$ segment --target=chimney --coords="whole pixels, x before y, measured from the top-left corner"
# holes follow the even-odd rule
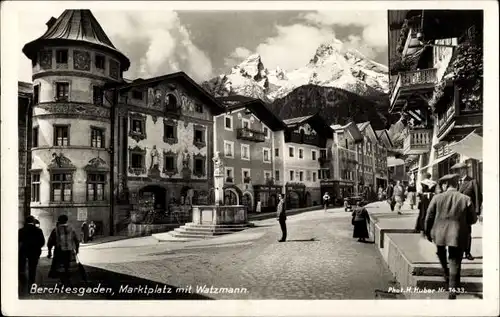
[[[52,17],[51,17],[49,21],[46,24],[48,29],[50,29],[54,24],[57,20],[56,18]]]

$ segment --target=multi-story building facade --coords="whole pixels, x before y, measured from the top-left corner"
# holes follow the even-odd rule
[[[409,161],[418,160],[418,168],[413,168],[418,185],[423,173],[430,172],[435,180],[450,172],[450,167],[460,161],[465,161],[469,164],[472,176],[481,181],[482,175],[481,162],[451,150],[451,145],[473,132],[482,135],[482,44],[483,12],[470,10],[412,10],[404,12],[389,10],[389,22],[393,30],[389,39],[389,47],[396,47],[397,54],[391,61],[391,85],[390,112],[401,112],[407,125],[403,132],[405,137],[402,152]]]
[[[31,162],[31,151],[27,150],[31,148],[32,139],[31,126],[31,116],[27,114],[31,113],[33,90],[31,83],[18,82],[18,147],[19,167],[18,171],[19,207],[19,226],[23,226],[24,218],[30,214],[30,202],[32,199],[36,201],[39,199],[36,195],[39,192],[37,179],[35,179],[31,187],[31,176],[29,171],[30,167],[28,162]],[[32,186],[34,190],[35,195],[33,198],[31,195]]]
[[[110,83],[121,83],[122,73],[128,69],[130,64],[129,59],[115,48],[89,10],[65,10],[58,19],[51,18],[47,24],[48,29],[41,37],[25,45],[23,49],[24,54],[32,61],[33,71],[33,103],[32,120],[32,145],[30,149],[32,157],[30,170],[32,186],[36,189],[31,192],[31,213],[39,219],[44,233],[48,235],[58,216],[62,213],[68,214],[71,223],[79,227],[77,221],[91,218],[99,223],[98,230],[109,234],[113,229],[113,221],[110,214],[112,172],[110,168],[111,152],[111,107],[104,101],[103,87]]]
[[[284,172],[285,190],[288,208],[296,208],[305,206],[320,205],[322,200],[321,185],[320,180],[326,180],[331,178],[332,170],[332,154],[331,150],[333,141],[333,131],[319,114],[315,115],[286,119],[285,143],[281,149],[274,149],[283,155],[284,167]]]
[[[258,201],[260,201],[261,211],[274,210],[277,204],[277,195],[283,192],[284,176],[283,152],[285,124],[271,112],[267,105],[260,100],[256,99],[240,102],[231,102],[230,98],[224,98],[225,112],[214,117],[214,151],[219,152],[224,164],[225,173],[224,184],[224,204],[241,204],[247,206],[248,212],[254,212]]]
[[[116,188],[120,203],[131,204],[146,193],[153,197],[156,210],[165,211],[172,205],[190,206],[191,204],[206,203],[210,198],[210,191],[213,186],[213,172],[212,163],[214,143],[214,116],[223,112],[223,106],[183,72],[179,72],[145,80],[141,79],[112,88],[116,95],[116,126],[114,142],[118,184]]]

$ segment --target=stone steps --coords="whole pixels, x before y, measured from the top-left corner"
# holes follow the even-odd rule
[[[159,235],[152,235],[160,241],[175,241],[184,242],[208,239],[227,234],[238,232],[244,230],[251,226],[247,224],[237,225],[200,225],[192,223],[188,223],[181,227],[175,229],[165,234]]]

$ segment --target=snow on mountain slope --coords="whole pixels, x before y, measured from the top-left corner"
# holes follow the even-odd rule
[[[231,69],[231,74],[221,75],[203,83],[204,87],[217,96],[225,96],[239,94],[256,98],[260,98],[266,101],[271,101],[285,96],[297,87],[309,84],[327,87],[334,87],[344,89],[363,96],[384,93],[388,92],[388,68],[367,58],[357,50],[344,48],[342,42],[337,40],[320,45],[309,63],[303,67],[287,72],[278,67],[272,71],[265,68],[261,58],[258,54],[251,55],[244,61]]]

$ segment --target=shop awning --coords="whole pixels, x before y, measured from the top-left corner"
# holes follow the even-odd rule
[[[387,160],[387,166],[389,167],[403,165],[405,164],[405,161],[402,159],[398,159],[394,157],[388,157]]]
[[[446,155],[435,160],[430,164],[419,169],[422,170],[435,165],[445,160],[455,154],[456,153],[452,151],[452,152]]]
[[[455,152],[470,158],[478,160],[482,160],[483,156],[483,138],[477,134],[474,131],[458,142],[457,143],[450,145],[450,149]]]

